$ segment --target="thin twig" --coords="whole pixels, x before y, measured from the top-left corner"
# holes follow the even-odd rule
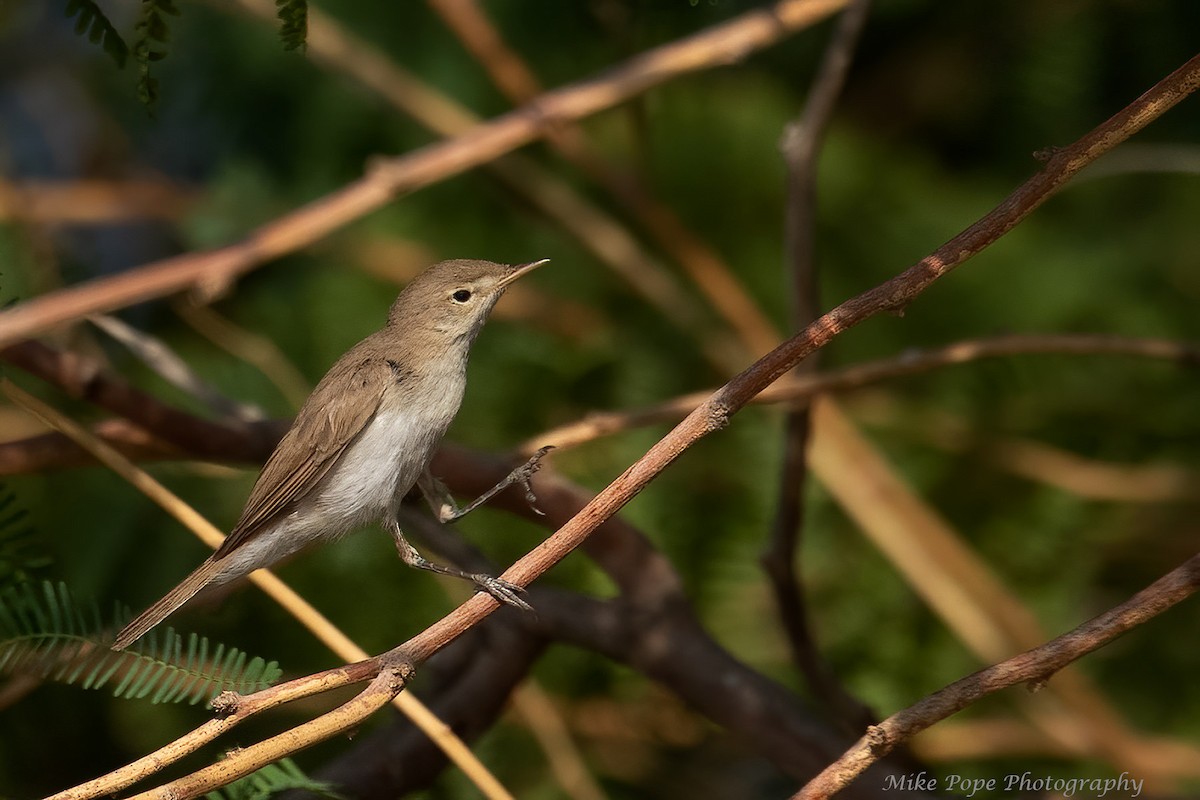
[[[241,422],[261,421],[267,416],[259,407],[232,400],[199,376],[191,366],[160,339],[125,323],[117,317],[106,315],[92,315],[88,320],[125,347],[147,366],[166,381],[201,401],[216,415]]]
[[[1028,334],[1002,336],[962,341],[927,351],[908,351],[896,356],[816,374],[783,379],[767,387],[752,400],[756,404],[805,404],[815,395],[846,392],[883,382],[982,359],[1026,355],[1124,356],[1167,360],[1186,367],[1200,367],[1200,347],[1172,340],[1126,337],[1103,334]],[[551,442],[561,450],[585,444],[599,438],[654,424],[678,420],[699,406],[715,389],[706,389],[639,409],[615,412],[595,412],[580,420],[540,433],[520,445],[519,452],[529,454]]]
[[[1019,683],[1029,683],[1032,689],[1040,688],[1066,665],[1093,651],[1182,601],[1200,589],[1200,554],[1197,554],[1125,602],[1066,633],[1030,650],[951,684],[876,725],[837,761],[829,766],[794,796],[794,800],[824,800],[845,787],[867,768],[911,736],[992,693]]]
[[[196,457],[252,461],[265,448],[269,450],[282,432],[272,432],[273,424],[229,424],[201,419],[164,403],[113,375],[99,362],[80,354],[58,350],[40,342],[27,340],[0,348],[0,359],[63,389],[74,397],[84,399],[134,422],[150,433],[177,446]]]
[[[379,672],[369,685],[349,701],[333,710],[281,733],[237,750],[226,758],[194,772],[147,791],[132,796],[131,800],[178,800],[198,797],[226,785],[247,774],[283,758],[310,744],[325,740],[358,727],[362,721],[396,698],[404,687],[407,677],[399,668],[389,667]]]
[[[179,219],[199,196],[198,192],[161,180],[108,181],[104,180],[78,180],[74,181],[42,181],[0,182],[0,219],[15,219],[42,224],[106,224],[133,219]]]
[[[786,127],[781,148],[787,168],[787,200],[784,223],[786,260],[792,289],[794,328],[803,328],[819,315],[819,272],[816,255],[816,187],[818,156],[870,8],[870,0],[853,0],[841,16],[825,51],[801,116]],[[795,407],[784,418],[784,450],[778,485],[778,497],[769,538],[760,560],[769,580],[793,659],[808,682],[812,692],[848,730],[856,730],[874,720],[872,713],[846,690],[820,654],[811,627],[798,556],[801,552],[808,470],[806,454],[810,435],[810,417],[807,407]],[[817,352],[796,367],[796,375],[817,374]]]

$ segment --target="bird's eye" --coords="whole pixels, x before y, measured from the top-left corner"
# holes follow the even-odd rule
[[[451,296],[456,303],[466,303],[472,296],[471,290],[466,289],[457,289]]]

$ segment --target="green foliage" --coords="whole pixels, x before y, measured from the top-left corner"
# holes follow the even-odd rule
[[[0,673],[22,673],[88,689],[100,689],[112,684],[114,696],[128,699],[149,697],[152,703],[197,703],[226,690],[244,694],[260,690],[278,680],[281,672],[276,662],[267,662],[258,656],[248,660],[245,652],[219,644],[210,656],[208,639],[191,634],[185,647],[182,637],[169,628],[161,635],[156,631],[127,651],[113,652],[98,606],[93,604],[85,610],[76,603],[65,584],[46,581],[39,584],[30,582],[0,590]],[[114,627],[120,628],[128,614],[114,614]]]
[[[276,0],[277,16],[281,24],[280,35],[285,50],[304,50],[306,42],[307,28],[307,0]]]
[[[332,798],[342,797],[331,790],[329,784],[309,778],[289,757],[270,764],[205,796],[210,800],[262,800],[280,792],[292,790],[301,790]]]
[[[86,34],[89,40],[94,44],[99,43],[104,51],[112,58],[119,68],[123,68],[129,55],[129,47],[103,12],[93,0],[67,0],[65,14],[68,18],[76,17],[75,32],[80,35]]]
[[[133,46],[134,59],[138,66],[137,93],[140,102],[149,107],[156,104],[158,96],[158,80],[151,75],[151,63],[162,60],[167,55],[170,38],[170,30],[165,18],[166,15],[179,16],[180,13],[173,0],[142,0],[141,15],[135,27]]]
[[[0,588],[12,586],[29,580],[34,572],[48,566],[51,560],[35,536],[34,528],[26,522],[28,515],[27,509],[15,505],[16,495],[6,486],[0,483]]]

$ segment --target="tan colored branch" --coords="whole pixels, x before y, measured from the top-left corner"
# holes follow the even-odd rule
[[[757,404],[784,403],[805,404],[815,395],[845,392],[889,380],[919,374],[952,365],[968,363],[981,359],[1025,355],[1103,355],[1161,359],[1192,367],[1200,367],[1200,347],[1164,339],[1147,339],[1098,334],[1031,334],[1002,336],[963,341],[932,350],[906,352],[898,356],[820,373],[786,378],[767,387],[752,400]],[[680,419],[699,406],[714,390],[707,389],[632,411],[593,413],[582,419],[541,433],[521,444],[520,452],[530,454],[546,444],[554,444],[561,449],[581,445],[598,438],[653,424]]]
[[[992,693],[1019,683],[1028,683],[1037,690],[1066,665],[1093,651],[1187,598],[1200,589],[1200,557],[1199,553],[1127,601],[1081,625],[1072,631],[1014,657],[955,682],[876,725],[836,762],[828,767],[794,796],[794,800],[824,800],[846,786],[866,769],[911,736]]]
[[[225,758],[197,771],[145,792],[133,796],[130,800],[177,800],[197,797],[226,785],[239,778],[311,745],[356,728],[362,721],[390,702],[403,688],[407,675],[397,668],[387,668],[380,672],[365,689],[345,704],[321,716],[257,743],[231,752]]]
[[[162,180],[107,181],[98,180],[44,181],[0,182],[0,219],[12,219],[49,224],[77,224],[110,223],[141,218],[178,219],[196,199],[197,193]]]

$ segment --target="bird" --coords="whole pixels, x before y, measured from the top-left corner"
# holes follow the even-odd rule
[[[442,522],[459,518],[511,484],[521,483],[532,506],[534,499],[529,480],[550,448],[543,448],[490,491],[461,509],[429,468],[430,460],[460,406],[464,394],[469,351],[494,306],[509,285],[546,263],[547,259],[511,266],[482,260],[457,259],[436,263],[411,280],[392,304],[384,327],[351,347],[321,379],[266,462],[233,529],[216,551],[172,590],[129,623],[117,635],[111,648],[123,651],[204,588],[227,583],[291,555],[313,543],[328,540],[376,522],[393,536],[401,559],[410,566],[467,579],[503,603],[528,609],[519,587],[498,578],[429,562],[407,541],[396,519],[401,501],[416,484]]]

